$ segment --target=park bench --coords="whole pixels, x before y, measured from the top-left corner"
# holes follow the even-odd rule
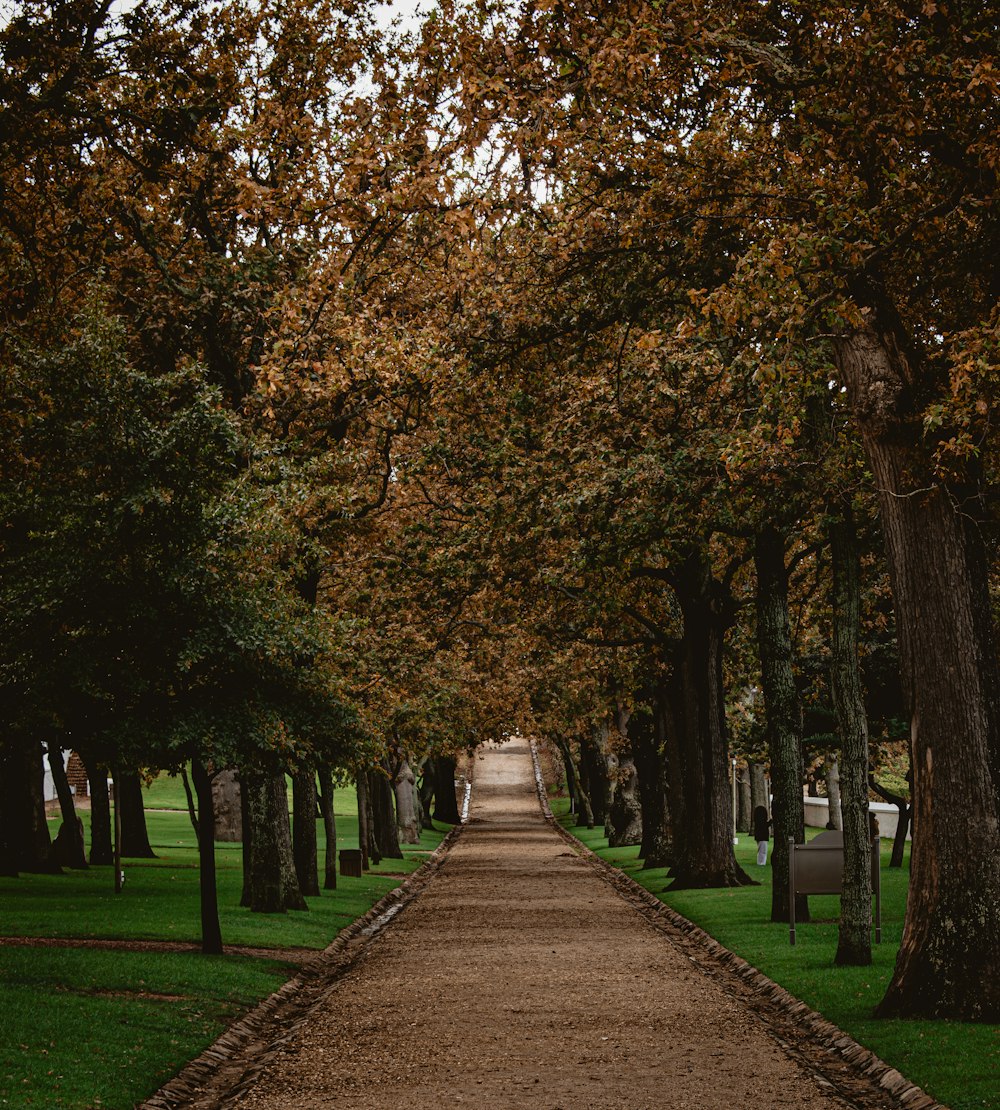
[[[789,901],[790,945],[796,944],[795,894],[841,894],[843,889],[844,852],[842,831],[827,830],[805,844],[796,844],[793,838],[789,838]],[[876,943],[881,943],[880,838],[876,836],[871,839],[871,871],[875,910],[874,918]]]

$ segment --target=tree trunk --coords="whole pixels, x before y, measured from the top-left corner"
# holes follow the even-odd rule
[[[215,824],[213,790],[211,777],[200,759],[192,759],[192,775],[197,796],[199,821],[198,825],[199,873],[202,950],[204,954],[222,954],[223,950],[218,905],[214,834]]]
[[[901,868],[903,860],[907,833],[909,829],[911,813],[911,807],[907,799],[883,788],[875,781],[873,776],[869,776],[868,783],[871,788],[883,801],[897,806],[898,814],[895,834],[889,868]]]
[[[96,761],[93,756],[80,752],[87,772],[91,802],[91,845],[89,859],[90,865],[113,865],[114,855],[111,828],[111,811],[108,784],[107,768]]]
[[[396,816],[393,801],[393,788],[388,775],[382,768],[377,768],[369,772],[369,797],[373,837],[376,844],[379,858],[404,859],[399,842]]]
[[[241,789],[240,794],[240,803],[242,835],[242,868],[243,882],[240,903],[240,907],[250,908],[252,897],[251,865],[252,853],[253,829],[247,795],[248,791],[249,773],[241,769],[240,774]]]
[[[751,815],[759,805],[761,806],[771,815],[771,800],[769,796],[768,784],[764,766],[758,763],[750,764]]]
[[[18,877],[16,842],[14,780],[10,770],[11,750],[0,740],[0,876]]]
[[[59,801],[62,821],[57,837],[53,844],[53,852],[56,862],[72,869],[87,869],[83,824],[75,809],[74,797],[67,778],[61,750],[58,741],[53,739],[48,742],[48,760]]]
[[[630,754],[620,759],[618,767],[618,780],[609,816],[611,831],[608,844],[614,848],[629,845],[640,845],[642,841],[642,810],[639,794],[638,775],[634,758]]]
[[[42,747],[35,742],[17,737],[7,749],[0,773],[0,790],[3,794],[3,807],[5,828],[4,837],[9,855],[6,871],[15,875],[22,871],[40,873],[60,873],[61,869],[56,860],[45,818],[42,757]]]
[[[117,795],[121,816],[122,837],[120,847],[120,855],[129,858],[157,858],[149,842],[145,816],[142,789],[139,776],[136,772],[126,773],[119,771],[116,780]]]
[[[805,840],[801,735],[802,720],[800,703],[794,680],[788,610],[788,572],[786,567],[784,539],[772,525],[764,525],[757,536],[755,546],[757,635],[766,718],[766,728],[773,795],[772,907],[771,921],[789,921],[788,839],[800,844]],[[796,920],[809,921],[808,904],[805,896],[796,896]]]
[[[566,781],[566,787],[569,800],[569,811],[570,815],[576,814],[577,810],[576,771],[572,760],[567,754],[565,749],[562,745],[558,745],[563,760],[564,770]]]
[[[296,876],[292,850],[285,776],[281,773],[250,772],[243,776],[242,786],[247,798],[249,823],[251,827],[250,846],[250,881],[249,902],[252,912],[281,913],[289,909],[308,909]]]
[[[878,492],[891,576],[904,686],[910,709],[915,834],[911,856],[911,875],[903,934],[892,979],[878,1012],[882,1015],[1000,1021],[1000,697],[985,548],[979,522],[984,518],[980,481],[970,472],[967,487],[946,487],[936,474],[923,426],[924,399],[918,395],[930,370],[911,347],[893,307],[875,286],[861,290],[875,311],[874,326],[841,337],[835,344],[836,361],[848,390]]]
[[[730,593],[713,577],[708,555],[697,548],[674,570],[673,583],[683,617],[683,633],[675,664],[680,679],[666,688],[673,693],[672,717],[683,793],[684,815],[673,823],[675,857],[671,889],[720,887],[746,885],[753,883],[736,861],[733,846],[732,804],[724,700],[723,655],[725,634],[734,619],[735,611]]]
[[[292,839],[294,865],[301,893],[305,896],[318,896],[320,892],[318,878],[317,803],[316,779],[313,770],[296,772],[293,776]]]
[[[580,740],[581,776],[586,782],[594,825],[604,824],[606,820],[611,794],[605,750],[607,746],[607,727],[605,723],[592,733],[584,732]]]
[[[433,759],[427,756],[422,765],[418,789],[418,798],[420,804],[422,829],[434,830],[431,813],[433,802],[436,777],[436,772]]]
[[[381,858],[377,854],[372,858],[373,837],[368,786],[368,775],[367,771],[360,771],[356,780],[356,788],[358,815],[358,834],[359,846],[362,856],[362,870],[369,870],[372,863],[377,864]],[[374,845],[376,854],[378,845]]]
[[[642,835],[640,854],[644,869],[667,867],[673,862],[672,838],[667,799],[667,787],[665,771],[665,758],[662,751],[661,734],[657,719],[660,710],[651,695],[648,704],[632,713],[629,722],[629,733],[638,779],[639,798],[641,807]]]
[[[418,844],[420,840],[420,825],[415,785],[415,776],[406,757],[404,755],[394,780],[394,785],[396,800],[397,824],[402,842],[409,844]]]
[[[239,777],[236,769],[222,769],[212,777],[213,802],[215,819],[215,842],[238,843],[243,840],[242,817],[242,808]]]
[[[739,832],[749,834],[751,830],[752,814],[751,774],[748,764],[744,764],[738,767],[737,792],[738,805],[737,816],[737,828]]]
[[[843,771],[837,778],[836,798],[832,785],[835,777],[828,771],[828,788],[832,821],[836,800],[842,817],[844,864],[838,949],[834,961],[840,965],[867,966],[872,962],[871,939],[872,914],[871,845],[868,817],[868,728],[858,662],[858,644],[860,632],[860,564],[853,518],[848,504],[840,519],[830,525],[829,532],[833,576],[832,603],[831,687],[841,745]],[[828,755],[828,759],[835,769],[836,759]]]
[[[324,863],[324,889],[333,890],[337,888],[336,871],[337,849],[337,836],[334,803],[334,790],[332,774],[328,766],[321,766],[318,771],[319,801],[324,827],[326,845]]]
[[[843,830],[840,776],[840,770],[837,756],[835,752],[827,752],[824,757],[824,776],[826,780],[828,804],[829,824],[834,830]]]
[[[457,805],[455,786],[456,761],[452,756],[437,756],[434,762],[436,775],[435,780],[435,800],[434,819],[454,825],[460,823],[460,816]]]
[[[186,767],[182,767],[180,773],[185,795],[189,818],[197,840],[199,835],[198,814],[196,802]]]

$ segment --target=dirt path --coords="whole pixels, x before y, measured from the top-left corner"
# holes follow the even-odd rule
[[[253,1085],[231,1104],[244,1108],[350,1107],[354,1110],[441,1105],[568,1110],[669,1107],[790,1107],[819,1110],[845,1106],[783,1052],[756,1019],[621,899],[553,833],[540,816],[527,743],[513,743],[483,753],[477,766],[471,821],[432,883],[324,998]]]

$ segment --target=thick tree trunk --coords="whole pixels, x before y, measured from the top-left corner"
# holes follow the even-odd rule
[[[641,807],[642,837],[640,853],[644,869],[668,867],[673,861],[672,837],[667,800],[667,788],[661,732],[657,720],[659,709],[652,695],[648,704],[630,716],[629,733],[638,779],[639,800]]]
[[[253,829],[248,800],[248,791],[249,773],[241,769],[240,774],[241,789],[240,794],[240,803],[242,835],[242,873],[243,879],[240,906],[246,908],[250,908],[252,897],[251,865],[252,853]]]
[[[830,525],[829,532],[833,575],[831,667],[831,688],[841,743],[842,766],[835,798],[831,783],[834,776],[827,772],[832,820],[836,800],[840,802],[844,847],[844,864],[838,949],[834,961],[841,965],[867,966],[872,962],[871,939],[872,914],[871,847],[868,817],[868,728],[858,662],[858,644],[860,632],[860,608],[859,559],[854,522],[848,505],[840,518]]]
[[[249,823],[251,827],[250,848],[249,902],[252,911],[264,913],[280,913],[290,909],[308,909],[296,876],[292,850],[285,776],[281,773],[251,772],[243,776],[242,786],[247,799]]]
[[[420,822],[418,814],[418,800],[416,796],[415,776],[405,755],[394,778],[394,787],[396,799],[397,824],[400,837],[405,844],[418,844],[420,840]]]
[[[433,803],[436,775],[433,758],[427,757],[422,764],[417,793],[421,812],[421,827],[430,830],[434,829],[431,813]]]
[[[67,777],[61,749],[57,740],[50,740],[47,747],[48,760],[59,801],[62,821],[57,837],[53,844],[53,851],[56,862],[72,869],[88,869],[86,857],[83,822],[76,812],[73,794]]]
[[[242,819],[242,808],[239,777],[236,769],[224,769],[216,773],[212,779],[213,800],[215,819],[215,838],[216,842],[237,843],[243,840]]]
[[[461,820],[457,805],[455,786],[456,761],[453,757],[441,755],[435,758],[434,762],[436,775],[435,782],[435,798],[434,819],[440,821],[451,824],[459,824]]]
[[[0,740],[0,875],[11,877],[18,877],[16,845],[14,783],[10,770],[11,750]]]
[[[198,842],[201,927],[202,933],[202,951],[206,954],[222,954],[223,950],[218,905],[214,833],[215,825],[213,791],[211,777],[200,759],[196,758],[192,762],[192,775],[198,802],[199,827]]]
[[[786,567],[784,539],[772,525],[764,525],[757,536],[755,546],[757,634],[766,717],[766,728],[773,793],[772,909],[771,921],[789,921],[788,838],[800,844],[805,841],[801,736],[802,721],[800,704],[794,680],[788,609],[788,572]],[[796,920],[809,921],[808,904],[805,896],[797,896]]]
[[[324,826],[326,848],[324,856],[324,889],[331,890],[336,889],[337,831],[334,804],[334,790],[332,774],[328,766],[321,766],[318,771],[319,789],[318,793],[320,809]]]
[[[706,552],[695,550],[675,570],[673,583],[683,616],[683,633],[677,660],[680,683],[673,709],[680,778],[683,785],[684,814],[673,822],[675,857],[671,889],[737,886],[753,883],[736,861],[732,841],[732,805],[725,714],[723,667],[724,638],[735,614],[731,595],[713,576]]]
[[[370,809],[368,794],[368,773],[362,770],[358,774],[356,780],[356,788],[358,823],[358,840],[362,858],[362,871],[369,870],[372,863],[378,864],[380,857],[371,858],[370,849],[372,839]]]
[[[604,724],[592,733],[585,733],[581,736],[580,747],[581,776],[586,782],[592,816],[595,825],[605,824],[610,803],[611,791],[605,750],[607,746],[607,726]]]
[[[7,748],[0,774],[0,790],[3,794],[4,832],[9,858],[6,867],[8,873],[15,874],[21,871],[41,873],[59,873],[61,869],[55,857],[45,818],[42,757],[42,747],[35,742],[18,738]]]
[[[770,816],[771,810],[771,800],[769,796],[768,783],[764,766],[759,763],[750,764],[751,816],[758,806],[763,806]]]
[[[827,752],[824,757],[824,775],[827,787],[829,822],[833,829],[842,830],[843,826],[839,760],[835,752]]]
[[[752,812],[751,776],[749,767],[746,763],[738,767],[737,776],[737,797],[738,801],[737,822],[737,831],[749,834],[751,830]]]
[[[369,772],[369,796],[373,835],[380,858],[404,859],[399,842],[397,823],[394,805],[394,791],[388,775],[383,768],[377,768]]]
[[[967,488],[946,487],[933,469],[932,446],[926,444],[922,419],[925,399],[918,396],[929,370],[909,343],[892,306],[875,286],[860,291],[875,310],[874,325],[840,338],[835,345],[837,363],[849,393],[878,492],[892,582],[904,688],[910,708],[915,833],[904,931],[893,976],[879,1014],[988,1021],[1000,1020],[1000,688],[984,544],[979,522],[984,518],[979,480],[970,472]]]
[[[120,846],[120,856],[128,858],[157,858],[149,842],[145,816],[142,789],[139,776],[136,772],[126,773],[119,771],[116,781],[118,804],[120,809],[122,834]]]
[[[310,770],[296,772],[292,778],[293,797],[292,816],[292,840],[294,865],[301,893],[305,896],[318,896],[320,892],[318,878],[317,795],[315,774]]]
[[[634,758],[630,754],[620,759],[618,769],[618,780],[609,816],[611,827],[610,846],[615,847],[642,844],[642,809],[639,794],[638,775]]]
[[[91,799],[91,843],[89,862],[93,865],[113,865],[114,855],[111,827],[111,811],[108,784],[107,768],[96,761],[93,756],[81,752],[81,757],[86,767]]]

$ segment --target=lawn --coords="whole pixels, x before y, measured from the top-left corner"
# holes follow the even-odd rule
[[[839,897],[812,896],[809,900],[812,922],[798,925],[796,947],[790,947],[788,926],[770,922],[771,867],[756,867],[756,843],[744,834],[735,850],[742,867],[762,885],[725,890],[667,891],[669,879],[664,869],[643,870],[637,848],[610,849],[602,829],[576,829],[566,799],[554,798],[551,806],[559,822],[601,857],[615,864],[662,900],[853,1037],[953,1110],[1000,1109],[1000,1026],[938,1021],[877,1020],[872,1014],[889,981],[901,935],[908,874],[908,850],[903,870],[887,867],[892,844],[882,841],[882,944],[874,947],[874,963],[869,968],[840,968],[832,964],[837,945]]]
[[[197,953],[159,953],[0,946],[0,1107],[126,1110],[146,1097],[214,1040],[234,1019],[279,987],[296,970],[292,964],[235,953],[210,958]],[[124,860],[125,882],[120,896],[113,893],[113,869],[103,866],[56,876],[29,875],[0,879],[0,936],[200,941],[197,851],[180,778],[160,777],[147,792],[147,824],[157,860]],[[238,905],[242,884],[241,845],[216,845],[222,935],[225,945],[322,948],[425,860],[451,826],[439,825],[438,831],[422,833],[421,844],[405,848],[405,860],[384,860],[361,878],[338,877],[338,889],[308,899],[309,910],[277,915],[254,914]],[[336,791],[338,847],[358,846],[354,790],[345,789]],[[322,822],[317,823],[321,860],[325,848]]]

